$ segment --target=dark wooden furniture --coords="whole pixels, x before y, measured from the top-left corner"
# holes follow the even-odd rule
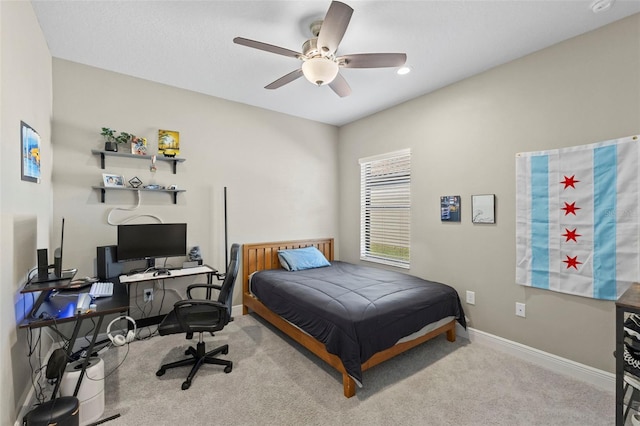
[[[624,327],[625,313],[631,313],[640,314],[640,283],[633,283],[616,302],[616,347],[615,351],[616,357],[616,426],[624,426],[623,404],[624,406],[624,358]]]

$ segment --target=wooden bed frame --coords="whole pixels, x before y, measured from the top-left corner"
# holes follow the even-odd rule
[[[336,369],[342,374],[344,395],[348,398],[354,396],[356,391],[355,381],[348,375],[339,357],[326,351],[324,344],[304,332],[270,310],[253,296],[249,291],[249,276],[256,271],[282,268],[276,252],[281,249],[290,249],[314,246],[320,250],[329,261],[334,261],[334,242],[333,238],[292,241],[248,244],[243,244],[243,288],[242,292],[243,302],[243,314],[247,314],[251,310],[272,324],[290,337]],[[415,339],[397,344],[392,347],[375,354],[362,365],[362,372],[441,334],[445,333],[448,341],[455,342],[455,320]]]

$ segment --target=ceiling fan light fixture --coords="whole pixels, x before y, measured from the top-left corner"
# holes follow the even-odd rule
[[[317,57],[315,58],[311,58],[305,61],[302,65],[302,71],[306,79],[315,85],[320,86],[328,84],[332,82],[338,74],[339,68],[338,64],[334,61],[323,57]]]

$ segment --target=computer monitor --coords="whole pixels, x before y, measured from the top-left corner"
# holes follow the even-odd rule
[[[149,261],[159,258],[186,256],[187,250],[187,223],[178,223],[162,224],[140,224],[118,225],[117,236],[117,258],[118,262],[141,260],[145,259]],[[150,261],[149,266],[153,266]]]

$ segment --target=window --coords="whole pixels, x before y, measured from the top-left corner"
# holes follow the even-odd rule
[[[361,260],[376,262],[406,268],[410,268],[410,176],[411,154],[409,149],[376,156],[360,159],[361,173],[361,233],[360,256]]]

